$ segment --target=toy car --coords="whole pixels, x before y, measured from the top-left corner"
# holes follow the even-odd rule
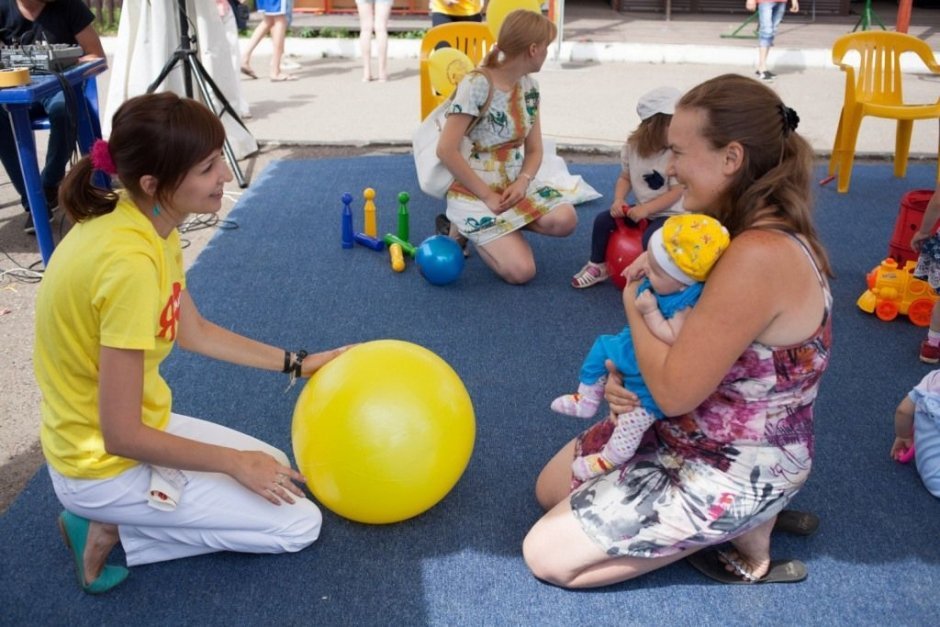
[[[902,269],[896,260],[888,257],[866,275],[868,288],[860,297],[857,302],[858,307],[868,313],[874,313],[880,320],[891,321],[899,314],[906,315],[913,324],[923,327],[929,326],[932,311],[935,303],[940,298],[927,282],[913,277],[913,272],[916,266],[915,261],[907,261]]]

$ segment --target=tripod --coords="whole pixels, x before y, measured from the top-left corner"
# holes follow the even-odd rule
[[[178,63],[182,63],[185,93],[188,98],[193,98],[193,77],[206,104],[221,103],[223,114],[227,113],[248,133],[248,129],[200,61],[197,55],[197,50],[192,49],[192,44],[196,43],[196,36],[189,36],[188,17],[186,13],[185,0],[178,0],[180,28],[180,46],[172,54],[157,77],[147,89],[147,93],[153,93],[166,78]],[[238,163],[227,136],[223,143],[223,150],[240,188],[246,188],[248,184]]]
[[[887,30],[884,24],[878,16],[872,9],[871,0],[865,0],[865,5],[863,9],[859,20],[854,27],[852,32],[856,31],[860,28],[864,31],[872,27],[872,22],[877,23],[883,30]]]
[[[759,13],[755,12],[749,16],[730,34],[721,34],[720,38],[752,39],[757,39],[758,37],[757,33],[758,27],[755,23],[754,28],[755,26],[754,34],[750,35],[739,35],[740,31],[744,29],[749,24],[757,20]]]

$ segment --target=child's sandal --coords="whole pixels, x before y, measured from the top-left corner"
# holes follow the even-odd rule
[[[571,281],[572,287],[579,289],[590,287],[607,279],[609,276],[606,265],[596,264],[589,262],[577,273],[573,277]]]

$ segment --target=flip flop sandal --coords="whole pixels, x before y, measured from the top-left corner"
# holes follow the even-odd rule
[[[250,67],[243,64],[240,68],[240,72],[245,75],[253,79],[257,79],[258,77],[254,70]]]
[[[797,560],[772,560],[768,572],[762,577],[756,578],[750,573],[741,561],[720,550],[706,550],[697,552],[685,560],[697,570],[708,577],[723,584],[738,585],[748,585],[770,583],[797,583],[805,580],[808,575],[805,564]],[[726,566],[731,566],[734,572],[727,571]]]
[[[271,82],[281,82],[294,81],[298,80],[298,77],[290,74],[282,74],[278,75],[269,77]]]
[[[779,513],[772,531],[794,534],[800,536],[809,536],[815,533],[818,529],[820,522],[819,517],[809,512],[804,512],[793,510],[784,510]]]

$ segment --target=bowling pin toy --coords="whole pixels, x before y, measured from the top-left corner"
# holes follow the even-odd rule
[[[363,232],[367,235],[373,238],[377,238],[377,231],[376,208],[374,200],[376,194],[374,189],[370,188],[364,188],[363,195],[365,200],[364,207],[364,228]]]

